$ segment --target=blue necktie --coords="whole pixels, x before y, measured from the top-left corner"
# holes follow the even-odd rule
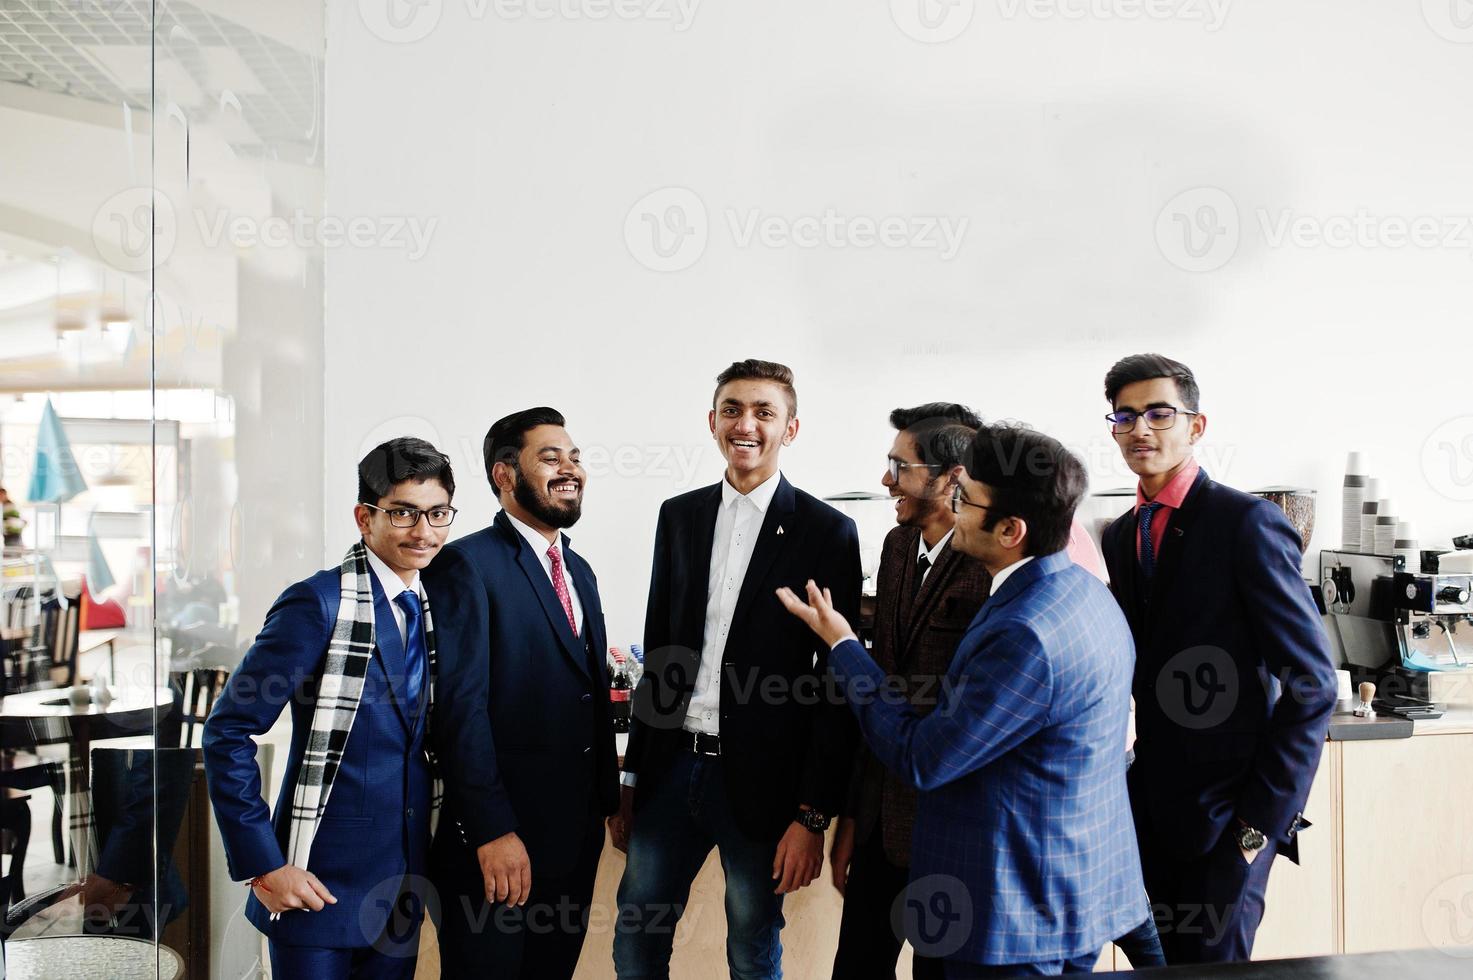
[[[421,697],[427,663],[427,652],[421,622],[422,611],[419,597],[413,590],[406,589],[394,599],[405,614],[406,624],[405,658],[406,680],[405,689],[413,728],[417,727],[421,705]]]
[[[1140,546],[1140,561],[1143,573],[1148,582],[1154,575],[1155,558],[1154,547],[1152,536],[1152,523],[1155,511],[1164,505],[1159,503],[1149,502],[1138,507],[1138,515]]]

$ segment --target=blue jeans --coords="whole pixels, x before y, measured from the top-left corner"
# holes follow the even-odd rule
[[[721,758],[682,751],[634,816],[626,867],[617,893],[618,917],[612,957],[619,980],[668,977],[676,924],[685,912],[691,885],[713,846],[717,848],[725,876],[725,910],[727,925],[727,958],[731,977],[740,980],[778,980],[781,976],[782,896],[774,893],[778,882],[771,876],[777,841],[748,838],[737,826],[726,796]]]

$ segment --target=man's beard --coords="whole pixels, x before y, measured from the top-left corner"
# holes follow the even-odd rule
[[[558,503],[540,493],[518,471],[513,490],[515,500],[529,513],[548,526],[561,529],[572,527],[581,518],[581,497],[575,496],[566,502]]]

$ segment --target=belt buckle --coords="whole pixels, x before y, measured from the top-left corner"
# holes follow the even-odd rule
[[[720,750],[719,737],[702,732],[692,732],[692,749],[696,754],[706,756],[720,756]],[[711,748],[707,748],[708,743],[715,743]]]

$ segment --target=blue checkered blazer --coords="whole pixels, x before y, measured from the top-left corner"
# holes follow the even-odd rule
[[[1145,921],[1149,913],[1126,788],[1125,744],[1134,653],[1129,627],[1106,587],[1061,552],[1030,561],[1012,572],[971,622],[950,665],[941,701],[932,713],[921,719],[902,699],[884,696],[885,675],[856,641],[838,644],[829,662],[844,687],[867,742],[882,762],[921,790],[912,846],[911,881],[904,918],[907,938],[922,952],[985,964],[1042,962],[1086,955]]]

